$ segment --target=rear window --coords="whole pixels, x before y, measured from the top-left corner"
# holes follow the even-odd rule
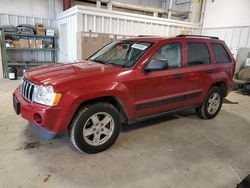
[[[212,47],[216,62],[217,63],[227,63],[231,62],[231,60],[228,54],[223,45],[219,44],[212,44]]]
[[[207,43],[187,43],[188,55],[188,64],[191,66],[202,65],[206,64],[210,64],[210,57],[207,45],[205,44]]]

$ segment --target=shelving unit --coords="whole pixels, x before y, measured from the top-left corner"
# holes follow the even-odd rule
[[[3,74],[4,78],[8,77],[8,67],[15,67],[18,71],[18,76],[22,76],[23,70],[28,68],[31,67],[45,65],[57,62],[57,37],[53,36],[34,35],[22,34],[6,32],[3,29],[1,33],[2,38],[1,40],[2,50],[3,70]],[[41,40],[44,42],[48,42],[52,44],[52,47],[48,47],[46,48],[42,43],[42,48],[37,48],[37,46],[36,46],[32,48],[22,47],[11,47],[7,46],[7,41],[10,38],[14,40],[25,39],[29,41],[30,40]]]

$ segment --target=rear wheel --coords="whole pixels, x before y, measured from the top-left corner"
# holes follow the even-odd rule
[[[209,91],[206,98],[205,99],[201,107],[196,108],[196,111],[199,116],[204,119],[210,119],[215,117],[219,112],[221,108],[223,99],[222,91],[219,87],[215,86],[214,85]]]
[[[81,108],[76,115],[72,123],[70,131],[70,136],[72,144],[76,147],[79,151],[89,153],[95,153],[100,152],[108,148],[113,145],[119,135],[121,124],[119,113],[117,109],[113,105],[106,103],[98,103],[85,107]]]

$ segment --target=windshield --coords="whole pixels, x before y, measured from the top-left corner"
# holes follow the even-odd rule
[[[129,41],[125,40],[127,41],[115,41],[109,44],[93,55],[89,58],[90,60],[101,63],[106,64],[111,64],[116,66],[125,67],[130,67],[134,65],[140,58],[149,48],[153,44],[152,42],[134,41]]]

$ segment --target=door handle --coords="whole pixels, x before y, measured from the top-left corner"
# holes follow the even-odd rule
[[[211,74],[214,73],[214,70],[210,70],[212,69],[206,71],[207,74]]]
[[[172,77],[175,79],[179,79],[184,77],[184,74],[174,74]]]

